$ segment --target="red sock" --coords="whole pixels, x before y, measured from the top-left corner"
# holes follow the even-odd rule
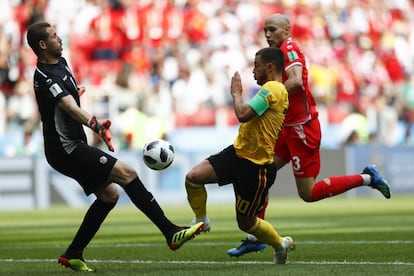
[[[257,217],[258,217],[264,220],[265,219],[265,215],[266,209],[268,205],[268,200],[266,199],[263,204],[263,206],[260,211],[257,215]]]
[[[317,201],[322,199],[328,197],[334,196],[342,193],[356,187],[362,186],[364,182],[363,177],[359,174],[354,175],[338,176],[332,176],[318,182],[314,186],[312,192],[311,201]]]

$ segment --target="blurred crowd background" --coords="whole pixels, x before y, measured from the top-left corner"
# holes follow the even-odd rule
[[[239,0],[19,0],[0,0],[0,155],[10,156],[42,152],[42,141],[37,108],[32,89],[32,78],[37,60],[27,45],[25,35],[27,27],[36,21],[45,20],[55,25],[64,45],[63,55],[67,58],[80,86],[85,86],[87,92],[81,97],[85,108],[102,118],[113,120],[113,135],[118,148],[139,149],[147,139],[153,137],[167,137],[172,130],[200,127],[220,128],[237,126],[238,122],[234,117],[229,90],[230,78],[236,70],[241,72],[245,95],[247,99],[258,89],[252,74],[254,54],[259,48],[267,46],[262,30],[265,17],[273,13],[286,13],[291,21],[292,38],[300,44],[308,59],[312,92],[317,102],[323,131],[323,147],[376,143],[388,146],[413,144],[411,125],[414,121],[414,0]]]

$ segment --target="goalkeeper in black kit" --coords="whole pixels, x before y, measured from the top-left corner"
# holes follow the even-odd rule
[[[27,40],[29,45],[38,58],[37,65],[34,75],[34,88],[42,123],[45,154],[48,163],[57,171],[76,180],[82,187],[86,195],[94,194],[97,198],[88,209],[78,230],[71,243],[58,259],[58,263],[77,271],[93,271],[86,263],[83,257],[83,252],[98,230],[109,213],[117,203],[119,196],[119,192],[115,183],[121,186],[134,204],[140,210],[157,226],[164,236],[170,249],[175,250],[179,248],[186,242],[199,234],[204,225],[203,223],[196,224],[191,227],[180,227],[173,223],[165,216],[163,211],[151,193],[147,191],[134,169],[106,152],[88,145],[83,126],[87,126],[97,133],[105,143],[110,151],[115,151],[111,141],[110,121],[98,122],[97,118],[81,108],[79,95],[84,89],[79,89],[75,79],[65,59],[61,56],[63,51],[61,38],[56,34],[56,29],[47,22],[38,22],[28,27]]]

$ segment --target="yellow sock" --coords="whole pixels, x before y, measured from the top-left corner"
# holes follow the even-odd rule
[[[268,244],[276,248],[280,247],[282,244],[282,238],[269,222],[266,221],[259,218],[256,218],[256,222],[254,226],[248,231],[247,232],[254,235],[260,242]]]
[[[185,185],[187,192],[187,198],[190,205],[194,213],[196,218],[202,218],[206,216],[207,214],[206,208],[207,194],[206,190],[204,186],[204,185],[195,184],[188,181],[187,182],[186,180]]]

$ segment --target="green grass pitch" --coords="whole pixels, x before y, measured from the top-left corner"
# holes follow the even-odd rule
[[[253,253],[237,258],[227,257],[226,250],[237,245],[246,235],[237,229],[234,213],[234,208],[231,203],[224,205],[208,205],[209,216],[212,223],[212,231],[206,234],[202,234],[175,252],[169,250],[161,234],[145,216],[130,205],[117,206],[109,216],[94,239],[83,254],[89,265],[102,275],[279,275],[414,275],[414,196],[400,197],[396,196],[389,200],[381,198],[358,198],[352,199],[340,196],[313,203],[304,203],[299,198],[289,199],[271,198],[267,214],[267,218],[281,235],[291,235],[296,241],[296,250],[290,253],[287,265],[275,266],[272,261],[273,251],[269,246],[262,253]],[[0,212],[0,275],[65,275],[75,273],[69,269],[59,266],[56,259],[72,239],[86,209],[72,209],[65,207],[54,207],[49,210]],[[166,213],[173,221],[180,225],[186,225],[192,220],[192,213],[188,205],[182,206],[163,206]]]

